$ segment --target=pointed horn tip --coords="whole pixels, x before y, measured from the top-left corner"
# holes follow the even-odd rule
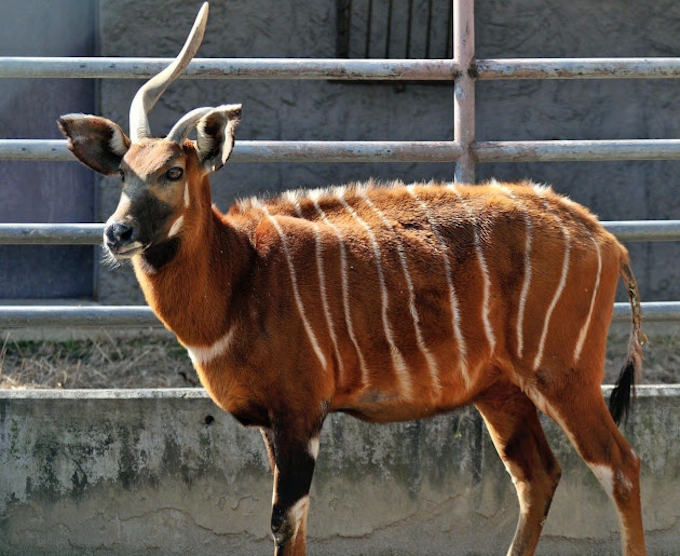
[[[205,27],[207,21],[209,9],[209,2],[204,2],[201,7],[196,17],[196,24],[199,24]]]

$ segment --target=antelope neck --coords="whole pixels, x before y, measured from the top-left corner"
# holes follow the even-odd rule
[[[230,229],[220,221],[218,214],[213,213],[206,216],[199,230],[192,230],[192,238],[181,237],[170,239],[152,250],[149,257],[146,252],[134,259],[135,272],[149,305],[165,325],[176,334],[182,343],[201,346],[212,343],[214,339],[223,335],[225,323],[227,321],[234,278],[239,269],[233,266],[239,255],[233,252],[235,242],[230,239]],[[220,257],[215,257],[215,253],[220,253]]]

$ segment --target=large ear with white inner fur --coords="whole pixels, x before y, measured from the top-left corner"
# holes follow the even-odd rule
[[[240,123],[241,105],[225,105],[212,109],[200,119],[196,127],[197,133],[197,149],[205,171],[212,172],[216,171],[223,166],[229,157],[233,149],[235,128]]]
[[[69,150],[83,163],[99,173],[106,175],[118,174],[121,161],[130,146],[130,140],[118,125],[103,117],[81,114],[69,114],[58,118],[58,125],[62,133],[67,137]]]

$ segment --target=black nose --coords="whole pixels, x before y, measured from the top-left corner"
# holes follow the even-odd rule
[[[115,252],[119,251],[137,240],[137,231],[136,226],[132,223],[113,222],[107,225],[104,231],[104,238],[106,245],[111,251]]]

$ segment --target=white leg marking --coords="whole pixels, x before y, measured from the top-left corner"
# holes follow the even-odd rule
[[[410,185],[405,188],[411,196],[416,200],[425,214],[429,224],[438,243],[442,252],[449,295],[449,301],[452,313],[452,328],[458,347],[460,360],[459,365],[467,388],[471,386],[471,381],[468,370],[466,358],[467,354],[465,341],[462,334],[460,322],[460,312],[454,285],[452,279],[452,272],[448,254],[449,248],[439,230],[432,213],[424,201],[416,194],[414,185]]]
[[[498,187],[504,191],[519,206],[523,213],[526,230],[526,234],[524,250],[524,277],[519,299],[517,326],[517,349],[518,357],[522,358],[524,344],[523,341],[523,325],[526,305],[531,279],[532,270],[531,261],[532,229],[532,224],[528,209],[524,203],[506,186],[500,184],[494,180],[491,185]]]
[[[490,279],[487,265],[477,227],[477,219],[473,211],[467,204],[465,200],[455,184],[448,184],[447,188],[451,189],[457,196],[467,213],[473,224],[474,243],[483,281],[483,293],[482,318],[488,343],[489,343],[491,354],[494,353],[496,341],[492,326],[489,319],[490,309],[489,303],[490,293]]]
[[[320,447],[320,438],[317,436],[310,439],[308,449],[309,453],[314,460],[318,458]]]
[[[366,363],[355,333],[351,316],[348,271],[348,266],[345,242],[341,232],[320,207],[317,200],[313,199],[315,208],[323,220],[336,234],[339,242],[340,254],[342,290],[344,315],[347,328],[348,334],[356,350],[362,376],[362,381],[365,388],[368,384],[369,377]]]
[[[586,462],[592,472],[598,480],[609,497],[609,498],[613,500],[614,477],[612,469],[608,466],[600,464],[594,464]]]
[[[441,392],[441,386],[438,367],[436,360],[427,346],[424,339],[420,325],[420,318],[416,307],[415,290],[408,267],[405,250],[402,239],[384,214],[364,193],[361,197],[379,217],[384,226],[389,229],[395,236],[399,260],[403,271],[409,293],[409,308],[414,326],[418,347],[423,354],[427,362],[431,380],[434,388],[437,392]]]
[[[610,499],[613,501],[618,513],[622,547],[625,553],[628,543],[628,531],[622,514],[614,497],[614,483],[617,479],[626,489],[632,489],[632,483],[629,479],[619,472],[615,477],[611,467],[601,464],[594,464],[586,462],[589,467],[600,483]]]
[[[284,231],[278,222],[269,212],[264,204],[260,204],[259,206],[276,230],[281,240],[289,271],[294,298],[304,327],[314,350],[323,368],[327,369],[327,362],[322,350],[307,317],[299,291],[297,277]]]
[[[288,514],[289,519],[294,523],[294,531],[291,540],[293,540],[297,537],[299,530],[307,515],[309,507],[309,496],[307,495],[301,498],[289,509]]]
[[[194,346],[185,346],[188,352],[188,354],[194,366],[200,365],[204,365],[212,361],[228,350],[233,337],[233,329],[226,334],[211,345],[198,347]]]
[[[543,328],[536,356],[533,365],[534,370],[538,369],[542,361],[544,348],[548,333],[551,316],[560,298],[565,286],[570,264],[571,236],[568,229],[550,207],[544,196],[545,188],[536,187],[535,190],[542,199],[544,207],[553,215],[559,226],[563,234],[565,242],[565,249],[560,280],[557,288],[545,315]]]
[[[627,530],[623,521],[623,517],[613,496],[614,490],[614,473],[611,467],[601,464],[597,464],[584,460],[601,485],[603,489],[611,500],[613,501],[618,513],[622,543],[624,550],[627,545]],[[571,432],[565,425],[563,420],[559,413],[552,407],[547,407],[542,411],[548,415],[555,421],[565,434],[574,448],[580,453],[580,450],[575,438]],[[621,476],[619,480],[624,480],[632,488],[632,484],[628,479]]]
[[[323,258],[321,237],[321,233],[318,224],[311,222],[315,230],[316,256],[317,272],[319,283],[322,306],[333,345],[338,367],[339,376],[338,379],[339,384],[344,384],[344,364],[339,351],[338,342],[328,301],[327,294],[325,274],[323,266]],[[294,200],[296,212],[300,218],[303,218],[298,198]]]
[[[183,223],[184,217],[184,215],[180,215],[175,221],[171,227],[168,233],[168,237],[172,237],[176,235],[179,231]]]
[[[590,324],[593,313],[600,282],[602,266],[601,251],[597,242],[591,235],[591,239],[596,249],[598,264],[598,268],[595,282],[591,298],[591,301],[588,315],[579,335],[574,354],[574,363],[578,362],[580,355]]]
[[[381,250],[374,233],[371,228],[346,201],[343,196],[343,191],[336,196],[347,211],[367,232],[372,248],[376,265],[381,294],[382,314],[382,320],[385,337],[389,345],[392,360],[400,386],[401,391],[405,397],[410,398],[412,394],[412,380],[404,359],[395,342],[388,317],[389,295],[383,270],[381,260]]]

